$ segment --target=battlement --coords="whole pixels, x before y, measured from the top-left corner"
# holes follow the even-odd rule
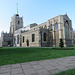
[[[3,31],[2,35],[5,37],[13,37],[13,34],[9,33],[4,33]]]

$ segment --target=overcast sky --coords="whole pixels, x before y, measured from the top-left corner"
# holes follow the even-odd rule
[[[72,21],[72,26],[74,30],[75,28],[75,0],[0,0],[0,34],[2,31],[7,32],[5,31],[9,32],[11,17],[15,14],[17,13],[17,2],[18,4],[18,8],[19,14],[22,18],[23,15],[23,18],[24,26],[28,25],[32,23],[36,23],[35,22],[38,24],[42,23],[47,21],[47,20],[59,15],[63,15],[67,13],[67,14]]]

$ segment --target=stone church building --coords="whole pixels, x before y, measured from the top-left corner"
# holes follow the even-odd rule
[[[66,47],[73,46],[73,34],[72,23],[68,16],[66,15],[68,14],[62,15],[60,15],[48,20],[48,21],[45,22],[39,25],[35,23],[29,25],[25,27],[23,27],[23,17],[21,17],[17,14],[13,16],[11,20],[10,27],[10,32],[8,33],[3,33],[3,31],[1,35],[1,39],[0,43],[1,41],[1,46],[10,46],[8,45],[12,46],[21,47],[19,46],[24,47],[57,47],[59,46],[60,38],[62,38],[64,43],[65,48]]]

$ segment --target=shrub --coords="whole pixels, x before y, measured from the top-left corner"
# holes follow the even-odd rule
[[[61,38],[60,40],[59,47],[62,48],[64,47],[63,39]]]

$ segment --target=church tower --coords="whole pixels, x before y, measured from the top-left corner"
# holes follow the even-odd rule
[[[23,27],[23,17],[19,17],[19,15],[17,14],[13,16],[11,20],[10,27],[10,33],[15,33],[13,32]]]
[[[12,17],[10,24],[10,33],[13,33],[14,35],[14,31],[15,31],[23,27],[23,17],[20,17],[18,13],[18,3],[17,5],[17,14]]]

